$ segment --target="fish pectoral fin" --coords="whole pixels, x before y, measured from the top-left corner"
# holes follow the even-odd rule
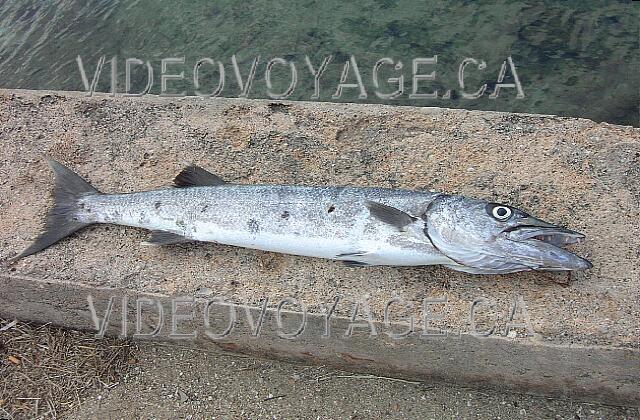
[[[200,167],[195,165],[191,165],[186,167],[174,178],[173,182],[175,187],[183,188],[201,186],[217,186],[225,184],[224,180]]]
[[[151,237],[146,241],[142,242],[143,245],[152,245],[156,246],[169,245],[183,243],[192,241],[192,240],[183,236],[176,234],[164,231],[152,231]]]
[[[417,220],[418,219],[396,208],[375,202],[367,201],[365,204],[372,216],[383,222],[402,230],[403,229]]]

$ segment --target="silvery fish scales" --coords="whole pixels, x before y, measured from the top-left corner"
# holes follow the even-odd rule
[[[405,266],[441,264],[456,270],[480,274],[503,273],[531,270],[573,270],[590,268],[590,263],[561,247],[584,239],[583,235],[539,220],[513,207],[460,196],[398,189],[272,185],[237,185],[224,183],[220,178],[196,166],[186,167],[174,180],[175,188],[125,194],[102,194],[72,171],[55,161],[48,161],[56,174],[55,204],[49,215],[45,231],[17,259],[37,252],[83,227],[97,223],[108,223],[149,229],[153,232],[146,244],[165,245],[189,241],[203,241],[297,255],[339,260],[350,266],[392,265]]]

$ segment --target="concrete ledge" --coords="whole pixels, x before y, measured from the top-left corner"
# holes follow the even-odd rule
[[[405,331],[408,325],[373,323],[377,334],[372,337],[370,327],[363,325],[356,327],[350,335],[346,334],[353,322],[351,318],[309,314],[267,309],[258,329],[261,309],[237,305],[209,304],[210,300],[184,298],[172,308],[172,299],[166,296],[137,294],[124,290],[93,287],[14,276],[1,275],[0,317],[14,316],[42,323],[49,322],[71,328],[97,331],[107,317],[106,334],[133,336],[137,327],[142,334],[150,334],[161,324],[161,329],[152,337],[137,337],[226,350],[285,360],[316,364],[428,382],[443,382],[476,387],[488,387],[616,405],[640,405],[640,395],[637,388],[640,380],[640,352],[632,349],[555,345],[490,337],[482,338],[468,334],[451,334],[447,336],[422,336],[420,330],[402,339],[393,339],[386,333]],[[89,294],[98,319],[98,326],[92,317],[88,299]],[[157,303],[163,306],[164,321],[159,322]],[[145,299],[138,319],[136,301]],[[123,318],[123,297],[127,298],[127,315]],[[247,319],[247,309],[252,313],[252,322]],[[231,318],[230,310],[236,313],[235,323]],[[205,326],[205,307],[209,315]],[[362,324],[363,319],[357,319],[357,324]],[[172,332],[172,321],[177,328]]]
[[[215,341],[204,335],[203,318],[195,318],[200,337],[187,342],[230,350],[427,381],[436,380],[474,386],[504,387],[519,391],[621,405],[639,404],[637,386],[640,381],[640,239],[640,130],[579,119],[443,109],[225,99],[188,99],[85,97],[77,93],[0,91],[0,240],[0,315],[84,329],[95,329],[86,297],[90,293],[101,318],[111,296],[118,296],[108,334],[119,334],[120,296],[129,296],[128,333],[135,331],[135,297],[158,298],[170,314],[170,296],[196,297],[197,313],[202,315],[202,296],[221,296],[237,306],[238,322],[233,334]],[[387,186],[460,193],[515,205],[543,218],[586,233],[588,240],[573,250],[594,262],[592,271],[577,273],[569,280],[557,274],[526,273],[504,276],[473,276],[437,267],[352,269],[333,262],[206,244],[190,244],[160,248],[140,247],[148,233],[129,228],[106,226],[89,227],[45,251],[10,265],[8,261],[40,231],[49,202],[52,177],[42,157],[48,154],[70,166],[104,192],[138,191],[166,186],[184,163],[195,162],[232,182]],[[265,296],[275,303],[289,296],[306,305],[310,314],[303,334],[292,340],[279,338],[272,303],[260,337],[252,337],[241,305],[257,307]],[[386,303],[397,297],[409,304],[405,315],[414,316],[416,331],[423,331],[422,302],[428,298],[445,299],[432,326],[456,332],[444,339],[424,338],[417,333],[398,341],[387,336],[382,321]],[[336,334],[325,339],[321,304],[331,303],[336,295],[354,303],[365,296],[379,334],[371,339],[366,328],[344,338],[353,304],[338,305],[330,322]],[[514,301],[518,303],[517,321],[527,323],[504,337]],[[290,313],[284,317],[283,331],[296,331],[300,314]],[[211,329],[224,330],[223,311],[211,310]],[[479,299],[484,302],[475,325],[469,318],[470,304]],[[489,338],[474,337],[474,327],[486,330],[498,325]],[[153,313],[143,319],[144,332],[154,329]],[[404,330],[398,316],[392,319],[393,330]],[[165,327],[158,339],[172,340]],[[189,321],[180,322],[185,331],[190,331]]]

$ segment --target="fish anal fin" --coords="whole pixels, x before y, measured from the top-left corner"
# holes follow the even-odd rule
[[[174,186],[181,188],[204,186],[218,186],[226,183],[219,177],[196,165],[191,165],[184,168],[173,180]]]
[[[337,254],[334,258],[338,259],[346,257],[360,257],[365,255],[368,254],[368,251],[352,251],[354,252],[349,252]]]
[[[341,261],[345,266],[354,268],[359,267],[365,267],[370,266],[370,264],[363,262],[359,261],[347,260],[343,260]]]
[[[401,230],[418,219],[396,208],[375,202],[367,201],[365,204],[372,216],[387,224],[395,227]]]
[[[152,245],[156,246],[169,245],[183,243],[192,241],[192,240],[183,236],[176,234],[164,231],[152,231],[151,237],[146,241],[141,244],[146,245]]]
[[[351,251],[353,252],[348,252],[337,254],[334,258],[341,261],[345,266],[352,267],[361,267],[370,266],[370,264],[359,259],[371,253],[367,251]]]

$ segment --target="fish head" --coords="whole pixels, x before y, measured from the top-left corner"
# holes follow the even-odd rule
[[[534,217],[519,209],[506,205],[458,196],[441,195],[432,202],[422,217],[425,221],[425,233],[431,242],[438,250],[461,266],[461,271],[494,274],[533,270],[567,271],[588,269],[593,266],[590,262],[561,247],[579,242],[586,238],[583,234],[557,226]]]

